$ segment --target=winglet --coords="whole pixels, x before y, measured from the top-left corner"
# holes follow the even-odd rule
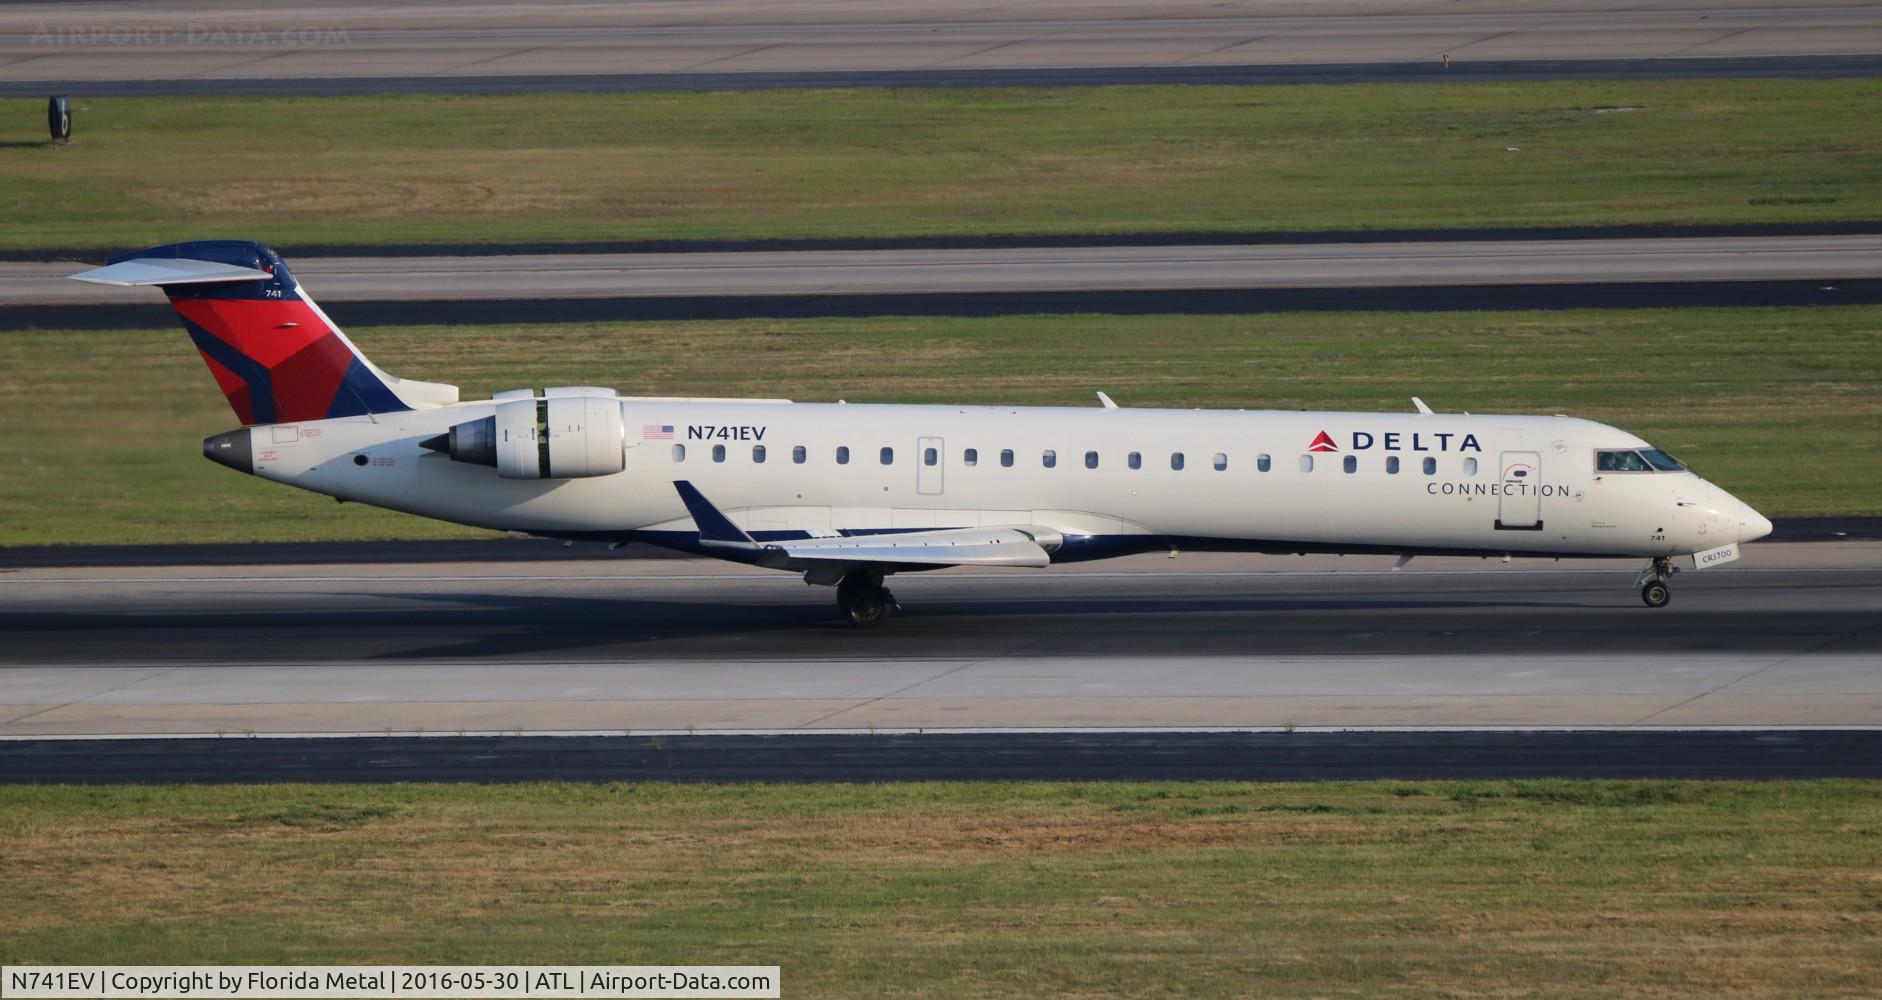
[[[1104,391],[1098,391],[1096,394],[1104,409],[1118,409],[1117,405]]]
[[[673,483],[683,502],[699,529],[699,540],[702,547],[748,551],[754,551],[759,547],[755,541],[721,512],[688,481],[680,480]]]
[[[1432,415],[1433,411],[1421,398],[1415,396],[1411,399],[1420,415]]]

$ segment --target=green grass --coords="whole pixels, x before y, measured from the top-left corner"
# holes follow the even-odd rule
[[[1219,316],[1061,316],[770,320],[499,327],[354,329],[354,338],[385,370],[462,385],[467,399],[518,386],[599,383],[636,395],[782,395],[805,401],[957,402],[1094,405],[1093,390],[1104,389],[1126,406],[1409,410],[1412,394],[1450,412],[1574,413],[1639,432],[1766,513],[1781,515],[1882,512],[1882,307],[1839,308]],[[201,459],[199,440],[237,423],[181,331],[15,332],[0,340],[0,544],[470,537],[479,532],[307,494],[221,469]]]
[[[55,149],[40,143],[43,102],[0,100],[0,249],[125,248],[213,235],[258,238],[288,249],[301,244],[951,235],[1882,220],[1882,81],[1705,80],[1389,86],[1151,87],[965,90],[856,90],[584,95],[81,99],[73,144]]]
[[[1769,783],[1502,782],[1325,784],[942,784],[678,787],[630,785],[0,788],[0,937],[9,963],[781,964],[786,997],[1264,996],[1599,997],[1877,996],[1882,986],[1882,788],[1871,782]]]

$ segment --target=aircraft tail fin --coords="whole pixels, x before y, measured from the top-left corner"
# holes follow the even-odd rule
[[[71,276],[77,280],[121,286],[155,285],[163,290],[243,425],[276,423],[401,411],[455,403],[458,395],[456,386],[399,379],[375,367],[313,301],[274,250],[255,242],[215,240],[170,244],[114,257],[105,266]]]

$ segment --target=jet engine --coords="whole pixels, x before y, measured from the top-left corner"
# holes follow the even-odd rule
[[[558,387],[541,390],[517,390],[495,394],[496,408],[492,416],[451,426],[448,432],[420,442],[424,448],[446,454],[453,461],[494,467],[504,479],[568,479],[611,475],[624,470],[625,427],[616,390],[591,387]]]

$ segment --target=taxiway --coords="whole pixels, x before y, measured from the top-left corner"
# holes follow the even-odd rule
[[[1330,6],[1256,0],[1228,4],[1131,0],[1099,5],[1071,0],[991,5],[962,0],[925,3],[915,17],[904,3],[868,0],[839,5],[793,0],[765,4],[717,3],[582,4],[556,0],[397,4],[260,0],[217,10],[183,0],[154,0],[140,4],[12,3],[0,9],[0,94],[38,96],[50,87],[82,94],[306,94],[823,86],[962,86],[1177,82],[1276,82],[1738,75],[1876,75],[1882,68],[1882,11],[1869,4],[1822,2],[1800,7],[1755,0],[1665,0],[1619,5],[1601,0],[1480,0],[1462,5],[1365,0]]]

